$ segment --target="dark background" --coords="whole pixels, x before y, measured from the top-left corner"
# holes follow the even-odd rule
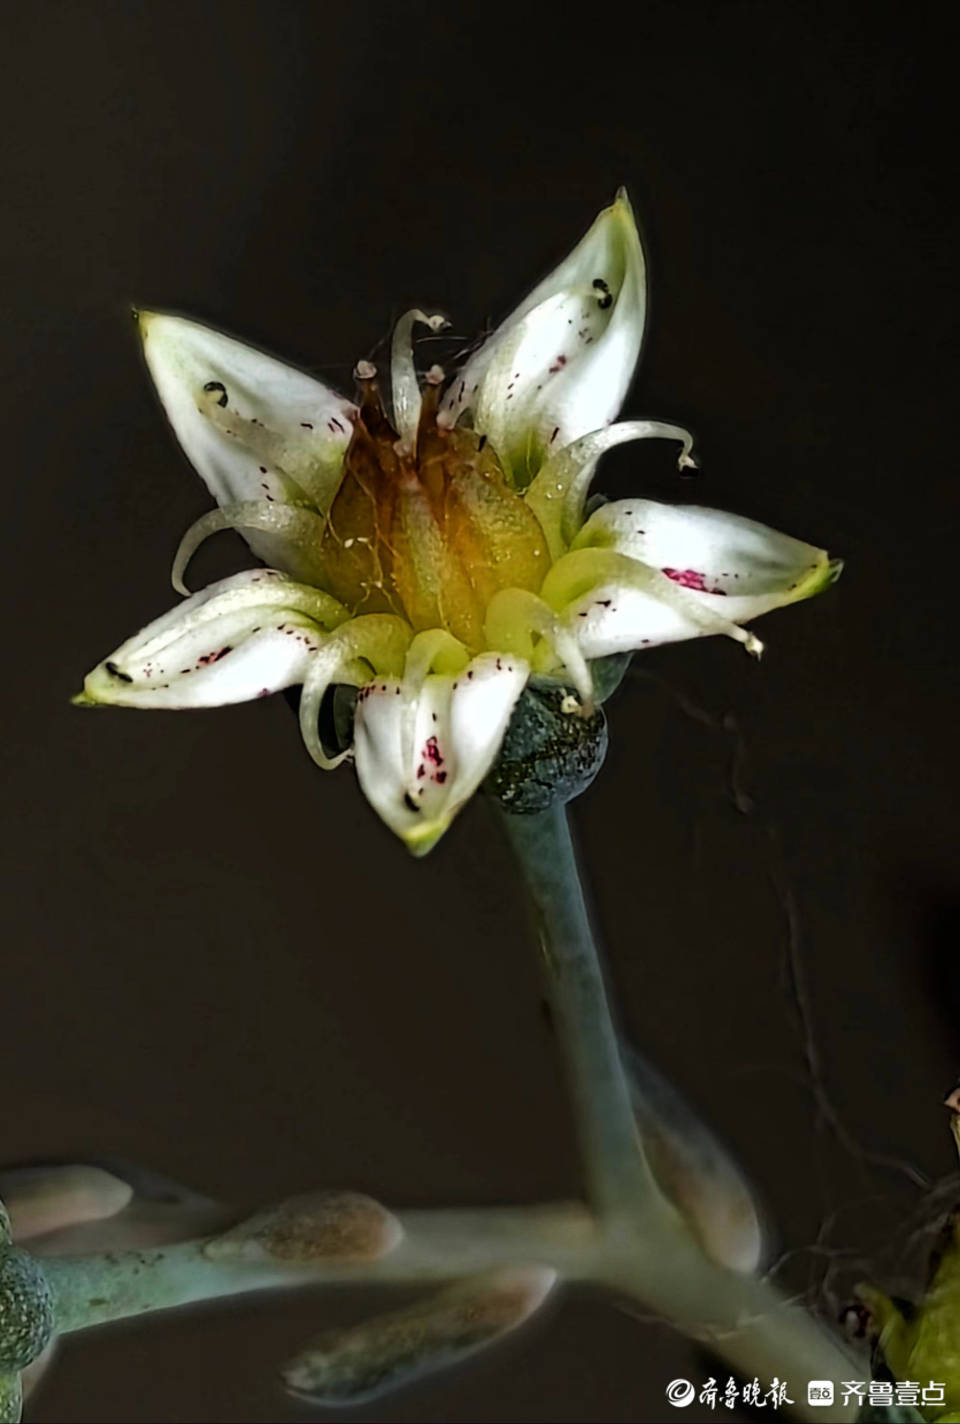
[[[5,12],[3,298],[6,561],[4,1084],[4,1160],[122,1153],[219,1195],[253,1202],[324,1184],[367,1188],[392,1205],[527,1200],[578,1191],[578,1165],[522,903],[493,819],[476,803],[428,860],[414,864],[365,805],[348,769],[327,778],[310,766],[284,700],[194,715],[83,714],[67,705],[88,667],[172,601],[167,572],[180,533],[210,502],[165,428],[137,353],[130,303],[183,309],[343,382],[410,303],[442,306],[465,336],[511,307],[625,182],[644,226],[652,286],[649,341],[627,412],[687,423],[696,431],[705,474],[695,486],[677,481],[670,449],[632,447],[606,462],[600,486],[735,508],[845,556],[848,569],[835,591],[765,620],[762,666],[719,638],[646,653],[613,706],[610,761],[575,815],[625,1022],[735,1148],[766,1203],[788,1285],[830,1309],[846,1289],[832,1251],[851,1247],[879,1267],[925,1194],[865,1154],[892,1153],[935,1180],[954,1169],[941,1102],[958,1056],[953,664],[957,573],[948,337],[957,233],[947,202],[940,33],[917,7],[639,3],[628,10],[406,5],[49,3]],[[272,1371],[321,1324],[357,1319],[380,1301],[358,1292],[245,1302],[72,1339],[31,1414],[37,1421],[335,1419],[284,1400]],[[345,1417],[382,1421],[662,1420],[665,1382],[710,1369],[681,1339],[586,1299],[569,1299],[514,1349]],[[788,970],[791,943],[804,968],[811,1030],[840,1136],[819,1111]],[[193,579],[244,565],[240,542],[224,537],[198,560]],[[733,804],[731,713],[742,731],[737,775],[755,798],[751,815]]]

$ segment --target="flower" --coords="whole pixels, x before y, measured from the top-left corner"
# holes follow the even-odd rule
[[[79,701],[146,708],[215,706],[250,699],[302,683],[299,720],[309,754],[326,769],[352,755],[362,789],[379,814],[416,854],[430,849],[490,770],[522,689],[532,673],[556,678],[574,690],[564,704],[572,716],[592,711],[591,659],[711,633],[726,634],[758,656],[762,646],[742,623],[825,588],[840,570],[822,550],[731,514],[629,498],[586,512],[587,493],[598,457],[617,443],[656,436],[680,441],[680,467],[693,465],[688,432],[653,420],[614,422],[639,357],[646,310],[644,256],[628,199],[622,191],[570,254],[448,380],[437,366],[419,383],[412,353],[414,328],[443,329],[445,319],[415,309],[401,318],[393,332],[388,416],[371,363],[357,365],[358,402],[353,403],[306,374],[203,325],[171,315],[138,313],[146,360],[173,429],[219,505],[187,531],[174,562],[173,582],[182,594],[188,561],[203,539],[227,526],[239,530],[267,566],[215,583],[147,626],[91,671]],[[321,742],[317,716],[327,690],[338,684],[357,688],[352,749],[332,756]]]

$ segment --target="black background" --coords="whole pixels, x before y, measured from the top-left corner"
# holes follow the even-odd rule
[[[490,813],[475,803],[429,859],[414,864],[362,801],[348,769],[327,778],[310,766],[284,700],[195,715],[78,712],[66,702],[92,664],[171,602],[168,566],[181,531],[209,502],[165,428],[137,353],[128,305],[171,306],[235,331],[342,384],[410,303],[442,306],[466,337],[510,308],[626,182],[643,225],[653,287],[648,343],[627,411],[691,425],[706,473],[695,486],[677,481],[669,450],[633,447],[605,463],[601,487],[728,506],[845,556],[844,580],[826,596],[765,619],[762,666],[722,639],[647,653],[613,705],[610,761],[575,815],[626,1024],[732,1144],[765,1199],[789,1285],[829,1308],[844,1292],[833,1248],[876,1254],[897,1241],[924,1195],[864,1152],[895,1153],[935,1180],[954,1167],[941,1102],[958,1062],[952,688],[957,576],[949,338],[957,230],[948,209],[940,33],[923,7],[648,3],[613,9],[402,5],[49,3],[5,14],[3,288],[5,604],[3,1158],[123,1153],[230,1199],[267,1200],[316,1185],[355,1185],[398,1205],[535,1199],[578,1191],[576,1153],[520,896]],[[296,1420],[315,1416],[281,1396],[271,1372],[321,1324],[359,1318],[380,1300],[355,1292],[246,1302],[73,1339],[32,1410],[36,1420]],[[358,1420],[658,1420],[673,1376],[704,1380],[709,1365],[671,1332],[573,1297],[508,1351],[348,1416]],[[843,1141],[818,1112],[785,968],[791,936],[805,966],[810,1022]],[[240,543],[224,537],[198,560],[193,579],[244,566]],[[730,713],[738,720],[751,815],[732,804]]]

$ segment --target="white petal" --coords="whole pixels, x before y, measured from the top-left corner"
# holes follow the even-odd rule
[[[641,499],[629,499],[602,506],[592,516],[574,541],[573,548],[609,548],[657,569],[693,595],[698,602],[737,624],[761,615],[777,607],[813,595],[833,580],[839,570],[822,550],[743,517],[703,507],[667,505]]]
[[[573,603],[568,612],[566,623],[576,638],[583,656],[589,660],[616,653],[703,636],[715,631],[686,617],[680,609],[663,602],[645,591],[613,583],[599,586]]]
[[[257,570],[220,581],[161,616],[121,646],[88,675],[79,701],[150,709],[218,706],[257,698],[303,681],[314,653],[326,641],[327,631],[349,616],[331,597],[295,583],[272,570]]]
[[[355,411],[353,404],[307,374],[213,329],[179,317],[152,313],[138,314],[146,359],[166,413],[184,450],[220,506],[255,500],[306,500],[323,513],[336,490]],[[282,542],[264,533],[252,533],[247,540],[255,552],[269,561],[282,563]]]
[[[517,486],[527,485],[547,453],[609,423],[619,410],[633,374],[642,341],[646,307],[644,258],[628,198],[621,192],[612,206],[602,212],[575,250],[528,297],[468,362],[444,403],[442,418],[452,424],[465,410],[473,410],[475,428],[487,435]]]
[[[415,704],[413,747],[406,733],[409,694],[400,680],[380,679],[365,686],[359,696],[354,726],[356,766],[361,787],[378,814],[415,854],[423,854],[433,846],[487,774],[497,754],[515,704],[527,680],[528,667],[521,659],[489,653],[480,655],[457,675],[432,674],[422,682]]]
[[[608,546],[572,549],[550,568],[541,590],[541,597],[557,612],[587,658],[661,642],[714,634],[726,636],[744,645],[746,650],[759,658],[763,650],[762,642],[727,616],[725,598],[703,595],[688,588],[660,570]]]

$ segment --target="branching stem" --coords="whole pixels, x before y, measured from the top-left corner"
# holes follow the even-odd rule
[[[647,1160],[588,917],[565,811],[558,806],[535,815],[506,817],[507,832],[533,900],[539,926],[545,979],[557,1033],[566,1059],[586,1178],[587,1203],[559,1203],[533,1207],[416,1210],[396,1215],[396,1231],[383,1251],[355,1260],[309,1251],[297,1263],[259,1245],[245,1254],[222,1250],[225,1236],[209,1236],[153,1249],[43,1258],[40,1264],[52,1297],[54,1329],[61,1334],[147,1313],[264,1289],[369,1284],[433,1285],[519,1265],[550,1267],[564,1281],[605,1287],[633,1312],[658,1316],[719,1354],[740,1377],[787,1383],[793,1417],[812,1422],[855,1418],[856,1404],[825,1407],[806,1404],[806,1381],[856,1379],[862,1365],[803,1308],[782,1298],[768,1283],[711,1261],[680,1211],[666,1195]],[[0,1400],[0,1418],[16,1419],[17,1399]]]

